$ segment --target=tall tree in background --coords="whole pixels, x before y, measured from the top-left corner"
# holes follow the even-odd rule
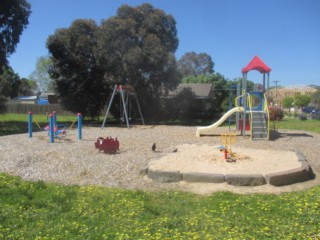
[[[1,0],[0,11],[0,72],[2,67],[7,65],[7,59],[15,50],[16,46],[20,40],[20,36],[23,30],[27,25],[29,16],[31,12],[30,8],[31,8],[30,4],[25,0]]]
[[[38,87],[41,92],[47,92],[54,91],[54,82],[49,73],[51,68],[53,64],[52,59],[48,56],[43,56],[39,58],[38,57],[36,64],[36,69],[30,74],[29,79],[34,81],[37,83]]]
[[[37,94],[37,90],[38,88],[37,84],[34,80],[30,80],[25,78],[21,78],[23,79],[20,79],[20,83],[18,89],[18,95],[23,96],[30,96],[35,95]]]
[[[309,102],[310,104],[311,98],[309,95],[297,95],[295,96],[294,97],[294,102],[295,106],[299,107],[297,108],[301,108],[307,106],[308,106]]]
[[[18,92],[20,83],[20,78],[18,74],[14,72],[12,68],[10,67],[2,67],[2,73],[0,76],[0,96],[8,97],[9,98],[13,98],[17,96],[18,96]]]
[[[207,75],[214,73],[214,61],[213,63],[211,56],[206,53],[202,53],[198,54],[194,52],[187,52],[182,56],[178,62],[178,68],[180,75],[181,73],[182,78],[190,76]]]
[[[17,83],[16,78],[12,75],[13,71],[10,67],[7,66],[8,62],[7,58],[15,51],[16,46],[18,43],[23,30],[27,25],[29,16],[31,12],[30,8],[31,8],[30,4],[25,0],[1,0],[0,5],[0,76],[0,113],[5,111],[5,102],[7,101],[6,97],[13,96],[17,94],[13,92],[19,88],[12,89],[8,90]],[[14,82],[8,83],[9,80],[15,81]],[[10,73],[11,75],[14,78],[10,78]]]
[[[294,98],[290,96],[287,96],[283,98],[282,101],[282,105],[284,108],[288,108],[290,113],[291,108],[294,106]]]
[[[176,23],[173,17],[159,9],[155,9],[152,5],[146,3],[136,7],[131,7],[125,4],[119,8],[116,16],[102,22],[101,29],[102,29],[100,43],[101,62],[104,64],[106,71],[106,77],[115,83],[128,84],[132,85],[138,93],[140,103],[145,107],[150,106],[150,110],[156,109],[154,105],[159,101],[152,101],[157,99],[164,89],[172,89],[178,85],[178,75],[174,53],[178,46]]]
[[[97,56],[98,51],[97,46],[99,28],[93,20],[75,20],[69,28],[65,29],[59,29],[47,39],[47,46],[52,56],[53,65],[50,74],[54,80],[57,94],[63,105],[66,109],[75,112],[81,112],[84,116],[87,115],[94,117],[98,116],[102,107],[105,103],[108,92],[108,84],[103,80],[104,70],[98,65]]]

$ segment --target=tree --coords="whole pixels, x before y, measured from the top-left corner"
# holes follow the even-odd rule
[[[193,76],[206,75],[211,74],[215,71],[213,70],[214,64],[209,54],[203,53],[198,54],[194,52],[187,52],[182,56],[178,62],[178,70],[182,77]]]
[[[7,65],[7,59],[15,50],[16,46],[20,40],[20,36],[23,30],[27,26],[30,13],[31,15],[30,4],[25,0],[1,0],[0,15],[0,72],[2,67]]]
[[[183,88],[183,90],[177,94],[177,95],[172,98],[168,99],[166,99],[165,109],[164,110],[167,114],[166,118],[173,118],[178,119],[187,118],[191,117],[194,112],[195,108],[196,108],[194,100],[195,99],[195,95],[190,88]]]
[[[300,108],[306,106],[310,103],[311,99],[312,98],[308,95],[296,95],[294,98],[294,102],[296,106]]]
[[[283,98],[282,101],[282,106],[285,108],[289,108],[289,111],[292,106],[293,108],[294,101],[293,97],[287,96]]]
[[[10,67],[3,67],[2,69],[2,73],[0,76],[0,96],[8,97],[13,98],[17,96],[18,96],[18,92],[20,83],[20,78],[18,74],[14,72],[12,68]]]
[[[320,91],[316,91],[318,92],[313,93],[311,97],[311,102],[315,105],[316,105],[319,110],[320,108]]]
[[[212,73],[214,74],[206,75],[200,75],[196,76],[190,75],[182,79],[182,83],[209,83],[213,84],[214,92],[214,97],[213,102],[214,100],[214,106],[213,113],[216,114],[220,113],[221,111],[225,110],[223,105],[222,104],[226,98],[227,98],[229,93],[227,83],[228,85],[228,82],[225,78],[224,76],[219,73]]]
[[[34,81],[36,82],[38,86],[40,91],[43,92],[54,91],[54,82],[49,73],[51,68],[53,64],[52,59],[48,56],[43,56],[39,58],[38,57],[36,64],[36,69],[30,74],[29,79]]]
[[[81,112],[84,116],[88,115],[93,118],[99,115],[100,111],[105,103],[108,95],[108,83],[103,79],[104,71],[98,63],[98,40],[99,28],[93,20],[75,20],[69,28],[59,29],[47,39],[47,46],[52,57],[52,67],[50,71],[50,75],[54,80],[56,92],[64,107],[73,112]]]
[[[36,94],[36,91],[38,87],[36,82],[32,80],[29,80],[25,78],[21,78],[20,81],[18,89],[18,95],[23,96],[31,96]]]
[[[101,62],[104,65],[107,79],[116,84],[128,84],[134,87],[138,94],[139,100],[144,109],[144,115],[148,114],[151,115],[155,113],[157,108],[155,106],[159,101],[157,100],[164,90],[176,87],[178,83],[178,75],[174,53],[178,46],[176,23],[173,17],[147,3],[136,7],[131,7],[127,5],[122,6],[117,10],[117,15],[107,20],[102,21],[101,28],[100,50]],[[149,112],[145,107],[149,107]]]
[[[7,98],[14,97],[18,96],[18,89],[20,81],[18,74],[14,73],[13,69],[10,67],[2,67],[0,72],[2,72],[2,74],[0,74],[0,113],[2,113],[6,111],[6,107],[5,103],[7,102]]]

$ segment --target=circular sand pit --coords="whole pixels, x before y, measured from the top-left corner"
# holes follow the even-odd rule
[[[292,151],[272,150],[241,148],[238,147],[232,148],[233,156],[228,162],[224,156],[224,152],[220,150],[219,146],[184,144],[177,147],[178,151],[169,154],[151,162],[148,166],[148,177],[163,182],[172,182],[184,180],[194,182],[208,182],[217,183],[226,182],[233,185],[262,185],[268,183],[279,186],[307,180],[310,175],[310,170],[308,165],[303,157],[298,157],[303,155]]]

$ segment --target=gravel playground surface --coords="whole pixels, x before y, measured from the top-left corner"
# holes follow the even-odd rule
[[[225,183],[189,183],[185,182],[171,183],[161,183],[139,175],[140,169],[145,167],[167,155],[180,146],[186,144],[199,146],[206,145],[216,146],[221,145],[220,134],[228,134],[229,128],[222,127],[215,130],[212,135],[199,138],[195,137],[196,127],[156,125],[147,125],[145,126],[133,126],[129,129],[122,127],[106,126],[103,130],[99,127],[84,127],[82,134],[83,140],[77,140],[77,130],[70,130],[65,137],[60,139],[55,139],[55,143],[49,143],[47,132],[41,132],[33,133],[33,138],[28,138],[27,134],[19,134],[0,137],[0,171],[19,176],[27,180],[52,182],[70,185],[98,185],[119,188],[148,190],[153,191],[172,189],[194,192],[200,194],[209,194],[216,191],[229,191],[237,193],[278,193],[303,190],[320,184],[319,176],[320,170],[320,134],[289,130],[272,131],[270,141],[252,141],[247,137],[238,136],[233,146],[237,149],[243,148],[248,149],[272,151],[292,151],[299,150],[305,157],[316,175],[315,179],[306,182],[280,187],[272,186],[268,184],[254,187],[232,186]],[[97,150],[94,144],[98,137],[104,137],[108,136],[117,137],[120,143],[120,150],[115,154],[105,154]],[[157,146],[156,151],[151,149],[154,142]],[[267,165],[269,154],[265,154],[265,161]]]

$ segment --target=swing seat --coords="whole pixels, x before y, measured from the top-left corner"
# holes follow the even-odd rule
[[[56,124],[58,125],[54,126],[53,133],[54,131],[54,137],[62,137],[66,136],[66,128],[64,124]],[[46,126],[45,126],[44,130],[48,131],[48,135],[50,136],[50,126],[48,125]]]

